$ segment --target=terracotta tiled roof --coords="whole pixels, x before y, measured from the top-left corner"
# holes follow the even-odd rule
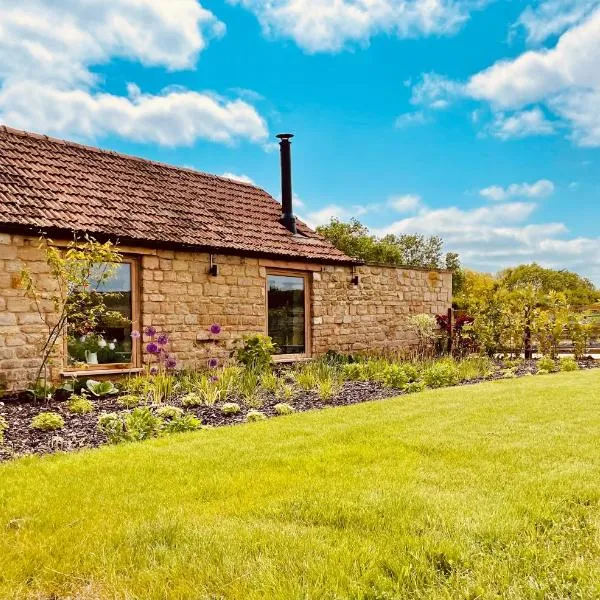
[[[266,191],[255,186],[195,171],[128,156],[0,126],[0,227],[41,229],[56,232],[87,232],[98,237],[106,236],[147,245],[172,245],[227,252],[251,253],[324,262],[353,262],[349,258],[302,223],[298,223],[298,235],[292,234],[279,222],[281,207]]]

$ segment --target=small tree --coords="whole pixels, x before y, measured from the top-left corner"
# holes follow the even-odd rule
[[[555,358],[558,350],[559,344],[565,333],[570,320],[569,307],[567,303],[565,293],[552,291],[547,294],[543,307],[536,309],[533,321],[533,330],[542,354]]]
[[[440,332],[440,328],[435,315],[429,314],[416,314],[408,317],[408,324],[416,339],[417,345],[416,349],[418,358],[422,359],[427,357],[433,355],[435,348],[435,343]]]
[[[21,284],[27,296],[35,302],[38,313],[47,331],[41,343],[40,355],[41,361],[34,381],[36,385],[42,379],[46,390],[47,384],[47,367],[57,343],[63,336],[68,323],[78,333],[94,332],[103,318],[122,318],[120,314],[116,315],[106,307],[103,294],[98,293],[99,288],[113,277],[118,264],[122,261],[122,256],[111,242],[100,243],[87,235],[83,240],[75,239],[64,249],[54,246],[51,240],[42,238],[40,244],[45,256],[54,285],[40,289],[39,284],[35,281],[29,268],[25,266],[21,272]],[[44,306],[44,301],[50,301],[53,310],[49,311]]]

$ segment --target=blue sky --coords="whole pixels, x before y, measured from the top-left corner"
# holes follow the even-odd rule
[[[485,0],[201,0],[112,0],[64,0],[60,3],[28,0],[18,3],[0,0],[0,122],[209,172],[247,178],[277,196],[280,188],[276,132],[294,132],[293,160],[296,212],[311,224],[355,216],[378,233],[434,233],[443,236],[448,250],[458,250],[466,266],[491,271],[533,259],[550,266],[572,268],[600,282],[600,202],[600,0],[489,1]]]

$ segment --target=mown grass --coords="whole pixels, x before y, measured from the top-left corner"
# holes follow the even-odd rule
[[[425,392],[396,399],[282,417],[265,422],[212,430],[68,455],[23,459],[0,466],[0,598],[171,599],[444,599],[600,598],[600,370],[534,377]]]

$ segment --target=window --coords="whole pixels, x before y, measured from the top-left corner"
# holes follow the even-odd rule
[[[272,273],[267,275],[267,332],[277,346],[279,355],[297,355],[308,354],[309,337],[308,322],[308,279],[306,274],[288,274]]]
[[[132,260],[126,260],[110,267],[114,270],[110,278],[99,283],[94,276],[90,277],[90,293],[82,298],[73,293],[74,300],[81,304],[76,308],[84,314],[88,314],[102,306],[95,327],[90,329],[85,317],[67,325],[67,359],[69,367],[87,366],[92,365],[97,368],[131,367],[136,365],[138,352],[136,340],[131,337],[132,330],[137,329],[138,313],[137,306],[138,300],[135,282],[137,281],[137,263]],[[97,274],[107,269],[107,264],[97,264]]]

